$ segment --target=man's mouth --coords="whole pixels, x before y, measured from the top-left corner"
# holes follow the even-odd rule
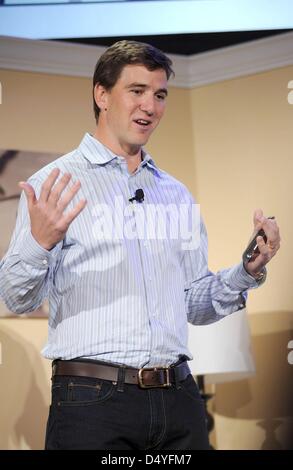
[[[152,122],[148,120],[141,119],[137,119],[133,121],[141,127],[141,128],[145,128],[149,127]]]

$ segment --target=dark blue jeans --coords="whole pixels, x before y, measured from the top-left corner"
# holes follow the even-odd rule
[[[178,389],[174,384],[169,388],[142,389],[136,385],[123,383],[122,389],[114,382],[84,377],[72,377],[58,376],[53,379],[52,388],[52,399],[46,433],[46,450],[52,449],[135,450],[186,450],[209,449],[208,436],[206,427],[204,406],[193,377],[189,375],[185,380],[178,383]]]

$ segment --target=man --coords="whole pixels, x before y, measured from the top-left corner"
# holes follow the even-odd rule
[[[48,295],[50,303],[49,336],[43,355],[53,360],[52,389],[52,403],[47,426],[46,449],[162,449],[167,450],[208,449],[208,442],[203,405],[187,364],[190,354],[187,347],[187,320],[194,324],[209,324],[244,307],[247,289],[256,287],[263,282],[266,264],[279,249],[279,236],[277,224],[256,211],[254,219],[255,230],[263,228],[267,237],[267,245],[262,237],[258,237],[259,254],[243,267],[243,263],[213,275],[208,269],[206,232],[202,220],[196,242],[183,245],[184,233],[174,237],[161,224],[180,216],[193,206],[192,197],[183,185],[157,167],[149,155],[142,149],[164,114],[167,95],[167,82],[172,72],[170,60],[160,51],[148,45],[132,41],[120,41],[109,48],[98,61],[93,78],[94,107],[97,125],[94,136],[86,134],[78,149],[42,169],[20,185],[23,190],[16,228],[7,254],[1,265],[0,288],[8,307],[18,313],[34,310]],[[160,234],[156,237],[149,237],[154,214],[147,210],[150,206],[159,207]]]

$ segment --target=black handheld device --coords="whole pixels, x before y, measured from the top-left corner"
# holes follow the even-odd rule
[[[251,260],[254,256],[259,254],[259,251],[256,239],[257,239],[258,236],[262,236],[266,244],[267,238],[265,233],[263,229],[260,229],[252,240],[248,245],[246,249],[243,254],[243,261],[246,262]],[[267,217],[270,219],[274,219],[275,217],[273,216],[271,217]]]

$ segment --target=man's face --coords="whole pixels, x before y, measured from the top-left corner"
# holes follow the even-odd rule
[[[142,65],[128,65],[123,68],[121,75],[113,88],[109,91],[104,91],[104,103],[107,110],[104,115],[103,123],[108,137],[113,145],[118,146],[128,153],[137,150],[147,142],[151,134],[159,123],[164,113],[166,103],[167,89],[167,81],[166,72],[162,69],[150,71]]]

